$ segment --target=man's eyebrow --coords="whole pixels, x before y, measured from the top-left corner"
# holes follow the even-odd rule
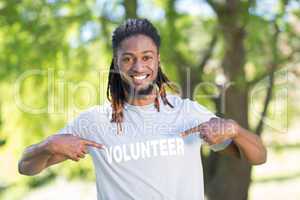
[[[146,50],[141,53],[153,53],[154,55],[155,52],[151,50]]]
[[[133,56],[134,54],[130,52],[126,52],[122,53],[122,56],[127,55],[129,55]]]

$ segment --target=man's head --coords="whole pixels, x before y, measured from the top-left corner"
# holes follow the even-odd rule
[[[160,66],[160,56],[159,52],[160,44],[160,37],[155,27],[146,19],[129,19],[114,30],[112,37],[113,57],[110,69],[107,92],[108,99],[112,101],[113,112],[112,117],[112,122],[122,122],[123,115],[122,112],[124,103],[128,98],[132,98],[132,94],[136,98],[152,93],[153,89],[157,85],[159,94],[162,98],[164,103],[172,106],[166,98],[165,85],[167,85],[172,88],[169,84],[169,80],[163,73]],[[155,103],[155,105],[159,111],[159,102],[157,97]]]
[[[146,36],[147,35],[138,34],[125,39],[121,42],[119,47],[117,49],[114,62],[117,63],[118,69],[120,72],[121,77],[123,81],[125,91],[130,95],[139,98],[139,96],[149,95],[152,91],[154,87],[153,86],[157,77],[158,68],[159,64],[159,55],[157,47],[150,37]]]
[[[127,94],[136,98],[142,97],[151,93],[156,83],[160,59],[159,53],[160,41],[160,37],[155,27],[146,19],[129,19],[115,30],[112,37],[112,42],[114,58],[114,68],[116,73],[120,73],[123,87]]]

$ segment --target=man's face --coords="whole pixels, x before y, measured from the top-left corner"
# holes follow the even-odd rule
[[[117,51],[117,63],[119,67],[122,79],[129,88],[126,88],[128,92],[132,93],[134,91],[136,95],[146,95],[151,93],[153,88],[153,84],[155,81],[157,76],[159,59],[160,59],[157,48],[155,44],[150,37],[140,34],[124,39],[121,43]]]

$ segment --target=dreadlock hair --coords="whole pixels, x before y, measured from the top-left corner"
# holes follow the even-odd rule
[[[112,110],[112,117],[111,122],[117,123],[117,129],[119,135],[119,130],[122,131],[121,123],[123,122],[123,110],[126,99],[123,82],[117,65],[114,61],[114,57],[116,56],[117,49],[120,45],[123,40],[130,37],[138,34],[142,34],[151,38],[157,47],[159,53],[160,41],[160,36],[155,28],[151,22],[146,19],[129,19],[115,29],[112,36],[113,57],[111,62],[108,80],[107,93],[107,99],[111,102]],[[175,92],[176,88],[170,85],[167,76],[163,73],[159,63],[157,77],[155,83],[158,89],[157,96],[155,99],[154,105],[158,112],[160,111],[160,107],[159,103],[158,96],[160,96],[164,104],[174,108],[167,99],[165,85],[166,85]]]

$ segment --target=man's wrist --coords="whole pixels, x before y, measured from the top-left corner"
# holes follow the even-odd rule
[[[231,120],[233,128],[233,137],[230,139],[234,140],[238,139],[240,137],[242,128],[236,121],[232,120]]]
[[[49,136],[48,138],[41,143],[41,147],[44,153],[49,155],[53,155],[54,154],[53,151],[52,145],[53,147],[52,140],[52,136]]]

